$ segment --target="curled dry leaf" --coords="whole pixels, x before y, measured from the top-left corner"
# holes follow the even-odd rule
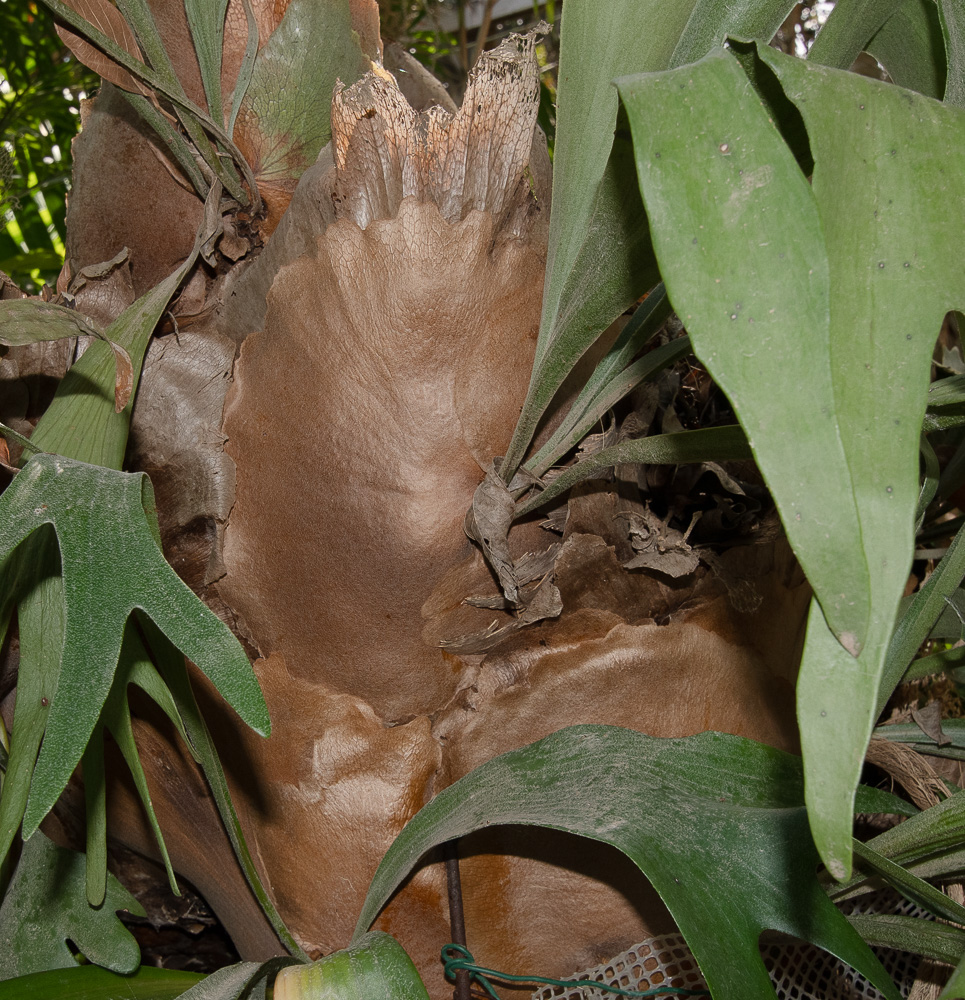
[[[77,269],[69,259],[62,273],[63,283],[67,285],[62,297],[67,304],[86,315],[94,323],[106,329],[135,300],[128,250],[125,246],[112,260]]]
[[[492,626],[480,633],[451,640],[444,640],[440,645],[449,653],[469,654],[483,653],[498,646],[502,641],[521,629],[545,619],[558,617],[564,609],[559,591],[552,581],[551,576],[546,576],[530,595],[525,596],[524,603],[516,619],[501,627]]]
[[[105,80],[129,92],[150,96],[154,92],[111,58],[80,35],[58,23],[55,30],[78,60]],[[109,0],[64,0],[68,5],[135,59],[144,61],[133,32],[120,12]]]
[[[128,247],[123,247],[116,255],[109,260],[87,266],[79,269],[78,273],[71,280],[69,286],[69,293],[75,294],[86,285],[87,281],[93,279],[102,279],[107,277],[117,268],[129,259],[130,253]]]
[[[946,746],[952,742],[951,738],[943,732],[941,721],[941,704],[937,701],[932,701],[920,709],[914,708],[910,711],[912,718],[922,731],[926,735],[939,746]]]
[[[526,553],[515,562],[514,572],[519,585],[524,586],[549,574],[553,569],[556,558],[562,548],[561,544],[556,543],[543,550]],[[467,597],[465,603],[474,607],[507,610],[512,607],[502,594],[489,597]]]
[[[22,291],[8,275],[0,270],[0,301],[10,299],[15,299],[27,297],[26,293]]]
[[[515,502],[506,485],[491,464],[483,481],[474,493],[471,507],[466,515],[465,530],[467,535],[480,545],[489,563],[497,573],[506,601],[514,607],[519,599],[519,584],[509,549],[508,536],[515,509]]]
[[[695,571],[699,563],[699,557],[687,541],[688,534],[673,528],[649,509],[638,512],[628,512],[622,515],[627,520],[632,546],[637,555],[623,564],[626,569],[651,569],[675,578],[685,576]]]
[[[116,376],[115,383],[115,412],[119,413],[128,405],[134,386],[134,371],[130,356],[121,346],[113,342],[109,342],[111,348],[114,355]]]
[[[127,405],[133,389],[134,375],[131,358],[124,348],[106,338],[102,332],[91,324],[87,317],[80,313],[51,302],[31,298],[0,301],[0,344],[11,346],[23,346],[37,342],[57,340],[82,336],[91,336],[108,342],[114,355],[116,372],[115,389],[115,408],[118,413]]]

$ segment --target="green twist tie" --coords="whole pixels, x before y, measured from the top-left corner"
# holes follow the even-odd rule
[[[548,985],[562,987],[586,987],[632,998],[650,998],[664,996],[710,996],[707,989],[690,989],[668,986],[658,987],[645,991],[632,991],[590,979],[572,980],[562,980],[533,975],[521,976],[513,975],[477,965],[470,951],[462,945],[450,943],[443,947],[441,952],[446,978],[454,983],[457,971],[465,971],[472,982],[476,982],[492,1000],[501,1000],[490,982],[490,978],[509,984]]]

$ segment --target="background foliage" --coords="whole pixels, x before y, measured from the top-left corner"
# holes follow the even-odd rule
[[[28,291],[55,280],[63,260],[66,198],[70,175],[70,141],[79,127],[79,101],[99,87],[100,78],[74,59],[57,37],[52,16],[42,3],[0,0],[0,139],[0,269]]]

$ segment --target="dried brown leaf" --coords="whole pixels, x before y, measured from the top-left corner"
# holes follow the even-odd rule
[[[684,533],[671,527],[649,509],[645,509],[641,512],[622,512],[619,516],[627,518],[632,547],[637,554],[623,565],[627,569],[654,569],[675,579],[693,573],[699,565],[699,557],[687,541]]]
[[[438,106],[418,114],[408,103],[394,79],[386,73],[370,73],[349,88],[336,87],[332,108],[333,151],[338,174],[335,196],[340,216],[353,219],[362,229],[373,219],[394,216],[402,199],[411,196],[436,203],[446,221],[457,222],[474,210],[488,211],[513,228],[523,227],[534,201],[526,174],[534,148],[534,132],[539,104],[539,69],[533,53],[543,29],[538,28],[524,36],[511,35],[482,57],[471,74],[462,107],[454,114]]]
[[[498,577],[506,600],[512,604],[517,604],[519,583],[509,549],[508,536],[515,512],[515,502],[506,485],[491,465],[487,471],[484,479],[475,492],[471,508],[467,514],[465,528],[466,534],[480,545],[488,561]]]
[[[131,359],[125,349],[105,337],[103,333],[91,324],[87,317],[80,313],[57,304],[36,299],[5,300],[0,306],[0,344],[12,346],[22,346],[42,341],[59,340],[82,336],[91,336],[108,341],[114,354],[116,367],[115,398],[116,411],[120,412],[127,404],[133,391],[134,375]]]
[[[124,246],[115,256],[109,260],[81,268],[76,276],[71,282],[69,290],[72,294],[83,288],[87,281],[93,279],[102,279],[107,277],[118,267],[129,260],[130,253],[129,248]]]
[[[115,412],[119,413],[128,405],[134,386],[134,373],[132,361],[127,351],[118,344],[109,341],[115,360]]]
[[[6,273],[0,271],[0,301],[10,299],[16,299],[28,297],[26,295]]]
[[[61,25],[56,25],[57,33],[77,59],[104,79],[126,91],[149,96],[153,91],[115,61],[80,35]],[[134,58],[143,60],[133,32],[120,12],[107,0],[64,0],[68,5]]]
[[[556,542],[543,550],[527,552],[516,561],[515,572],[521,587],[533,581],[541,578],[552,571],[557,557],[562,547],[562,543]]]
[[[562,612],[563,606],[559,591],[552,581],[551,576],[546,576],[533,593],[517,618],[506,625],[499,627],[494,623],[482,632],[449,640],[445,640],[439,645],[448,652],[466,655],[485,653],[500,644],[503,640],[527,626],[548,618],[557,618]]]
[[[911,712],[912,718],[922,731],[939,746],[946,746],[953,741],[943,732],[941,721],[941,704],[937,701],[932,701],[920,709],[914,708]]]

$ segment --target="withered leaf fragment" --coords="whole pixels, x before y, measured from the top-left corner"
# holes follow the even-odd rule
[[[116,374],[115,387],[115,411],[120,413],[127,404],[133,391],[134,377],[132,362],[128,352],[118,344],[111,341],[82,314],[54,303],[32,298],[0,301],[0,343],[9,346],[22,346],[42,341],[58,340],[80,336],[90,336],[108,342],[114,356]]]
[[[81,63],[100,75],[105,80],[124,90],[137,94],[150,95],[152,91],[118,63],[73,30],[57,23],[56,31],[65,44]],[[142,60],[141,53],[134,35],[126,20],[114,5],[107,0],[64,0],[68,5],[134,58]]]

